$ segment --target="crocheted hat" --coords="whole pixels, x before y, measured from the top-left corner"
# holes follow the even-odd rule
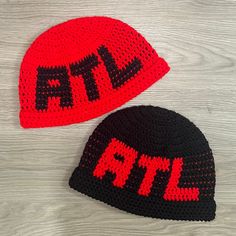
[[[21,66],[19,82],[20,112],[20,123],[24,128],[37,127],[46,127],[64,125],[81,122],[94,118],[112,110],[120,106],[146,89],[168,72],[169,68],[166,62],[161,58],[157,54],[151,46],[140,34],[127,24],[115,19],[104,17],[85,17],[71,20],[55,26],[43,33],[35,40],[27,51],[22,62]]]
[[[184,220],[198,220],[209,221],[215,218],[216,205],[214,200],[215,178],[214,159],[210,148],[206,139],[199,129],[191,122],[187,119],[179,114],[169,110],[157,107],[147,106],[139,106],[120,110],[110,115],[100,123],[88,140],[79,165],[74,171],[69,182],[70,187],[84,194],[125,211],[136,214],[145,216],[165,219]]]

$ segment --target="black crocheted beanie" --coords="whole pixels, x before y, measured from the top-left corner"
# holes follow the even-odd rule
[[[69,183],[72,188],[91,197],[128,212],[140,215],[164,219],[185,220],[201,220],[206,221],[213,220],[215,216],[216,205],[214,200],[215,178],[215,172],[213,155],[206,139],[199,129],[191,122],[186,118],[173,111],[157,107],[147,106],[138,106],[120,110],[110,115],[101,122],[90,137],[87,143],[78,167],[74,170]]]

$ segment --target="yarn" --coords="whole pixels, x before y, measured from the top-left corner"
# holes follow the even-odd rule
[[[191,122],[186,118],[173,111],[157,107],[147,106],[138,106],[124,109],[113,113],[103,120],[94,131],[90,137],[86,145],[80,162],[78,167],[76,167],[69,181],[70,187],[91,197],[128,212],[145,216],[165,219],[182,220],[201,220],[206,221],[213,220],[215,216],[216,205],[214,200],[215,180],[215,173],[214,160],[212,152],[206,139],[199,129]]]
[[[169,67],[165,61],[161,58],[141,34],[125,23],[118,20],[106,17],[84,17],[67,21],[58,25],[54,26],[40,35],[32,44],[27,51],[22,61],[19,78],[20,120],[21,126],[25,128],[40,127],[47,127],[72,124],[88,120],[97,117],[118,107],[136,96],[156,82],[169,71]]]

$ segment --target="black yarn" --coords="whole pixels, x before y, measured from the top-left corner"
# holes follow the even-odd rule
[[[69,184],[74,189],[91,197],[128,212],[140,215],[164,219],[185,220],[201,220],[206,221],[213,220],[215,216],[216,205],[214,200],[215,178],[215,169],[213,155],[206,139],[199,129],[191,122],[186,118],[173,111],[157,107],[147,106],[138,106],[120,110],[110,115],[101,122],[90,137],[85,148],[79,165],[71,176]],[[149,197],[137,195],[137,191],[145,174],[145,170],[139,167],[137,163],[140,157],[140,153],[152,156],[163,156],[169,158],[171,163],[175,157],[182,157],[184,161],[181,176],[178,187],[183,188],[187,188],[192,187],[192,181],[200,190],[199,201],[167,201],[163,199],[164,192],[170,177],[170,172],[158,172],[155,177]],[[107,172],[102,180],[93,176],[93,172],[97,164],[99,159],[106,148],[110,140],[114,137],[118,139],[138,151],[139,154],[123,189],[111,185],[116,175]],[[116,159],[122,161],[122,157],[116,156]]]

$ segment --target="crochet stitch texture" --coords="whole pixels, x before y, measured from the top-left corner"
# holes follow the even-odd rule
[[[110,115],[101,122],[90,137],[87,143],[78,167],[74,171],[69,181],[70,187],[91,197],[128,212],[145,216],[165,219],[184,220],[196,220],[209,221],[215,218],[216,205],[214,200],[215,182],[215,171],[214,160],[212,152],[206,139],[199,129],[191,122],[186,118],[173,111],[157,107],[147,106],[138,106],[120,110]]]
[[[139,94],[161,78],[169,71],[169,67],[165,61],[158,56],[156,52],[141,34],[125,23],[118,20],[106,17],[84,17],[67,21],[51,28],[40,35],[32,44],[27,51],[23,59],[21,66],[19,80],[20,114],[20,120],[21,126],[25,128],[58,126],[81,122],[94,118],[112,110],[120,106]]]

